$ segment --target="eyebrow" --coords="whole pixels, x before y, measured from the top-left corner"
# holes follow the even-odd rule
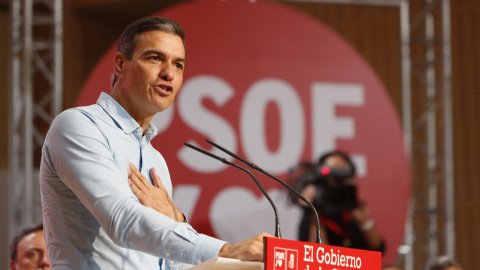
[[[156,50],[150,49],[152,50],[147,50],[142,53],[142,55],[154,54],[165,57],[167,55],[164,53]],[[175,61],[178,62],[184,62],[182,63],[186,64],[186,59],[184,58],[176,58]]]
[[[27,253],[31,251],[37,251],[41,253],[42,253],[44,252],[42,248],[37,247],[33,247],[26,250],[28,251],[24,252]]]

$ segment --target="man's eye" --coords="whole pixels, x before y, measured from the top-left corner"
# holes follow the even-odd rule
[[[160,58],[157,56],[153,56],[149,57],[150,60],[154,62],[156,62],[160,61]]]
[[[183,69],[183,65],[179,63],[177,63],[176,66],[178,69]]]
[[[41,253],[38,251],[32,251],[28,253],[27,252],[27,256],[29,259],[33,259],[41,257]]]

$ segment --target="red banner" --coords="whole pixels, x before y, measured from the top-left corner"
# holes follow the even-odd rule
[[[311,270],[315,269],[322,270],[346,270],[355,269],[372,270],[381,269],[381,264],[382,258],[380,252],[376,252],[363,250],[340,247],[299,241],[295,241],[275,238],[265,238],[265,270]]]
[[[384,237],[388,248],[382,259],[390,264],[397,257],[396,248],[403,242],[403,230],[410,190],[410,168],[398,115],[384,86],[369,64],[348,42],[327,25],[282,4],[259,1],[219,1],[186,1],[155,13],[160,16],[171,18],[178,22],[186,32],[187,60],[183,85],[171,107],[153,117],[152,121],[160,132],[151,143],[166,158],[173,185],[173,200],[197,231],[234,243],[240,242],[261,232],[274,233],[274,218],[271,206],[248,175],[198,153],[182,144],[187,142],[223,157],[228,156],[206,143],[204,139],[210,139],[283,180],[287,180],[289,169],[303,161],[316,161],[326,150],[341,149],[350,154],[357,168],[356,184],[358,188],[358,198],[367,202],[371,216],[375,221],[375,226]],[[116,51],[116,44],[112,44],[90,75],[77,102],[78,106],[94,104],[101,91],[109,92],[113,70],[113,61]],[[296,239],[302,210],[290,204],[282,185],[260,176],[260,180],[275,202],[282,220],[282,235],[288,239]]]

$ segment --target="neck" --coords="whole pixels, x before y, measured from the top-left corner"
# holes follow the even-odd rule
[[[144,132],[147,128],[154,115],[155,114],[149,114],[144,111],[143,112],[141,107],[135,105],[135,103],[132,98],[128,97],[125,93],[127,91],[122,91],[117,88],[118,83],[116,83],[114,88],[112,89],[111,96],[114,99],[123,107],[142,128]]]

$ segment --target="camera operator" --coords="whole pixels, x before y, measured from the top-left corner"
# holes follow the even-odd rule
[[[366,201],[357,200],[355,180],[355,167],[348,155],[340,151],[331,151],[320,157],[318,164],[302,163],[290,173],[290,180],[294,188],[313,204],[319,214],[320,219],[323,244],[384,252],[384,240],[375,227],[374,221],[370,216]],[[315,221],[310,210],[303,201],[291,197],[293,202],[302,206],[304,211],[299,230],[299,240],[304,241],[315,242]]]

